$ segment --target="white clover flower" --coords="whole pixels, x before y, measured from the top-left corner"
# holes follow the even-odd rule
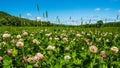
[[[85,35],[85,32],[82,31],[81,33],[84,35]]]
[[[117,34],[113,37],[117,38],[119,35]]]
[[[88,31],[92,34],[94,33],[92,31]]]
[[[35,33],[33,32],[29,35],[31,36],[35,36]]]
[[[28,33],[27,32],[23,32],[23,36],[28,36]]]
[[[88,33],[87,32],[87,36],[90,36],[92,34]]]
[[[74,35],[76,34],[74,33],[70,32]]]
[[[114,46],[109,49],[114,53],[118,53],[119,49],[116,47]]]
[[[34,56],[32,59],[34,63],[35,62],[39,61],[39,57],[38,56]]]
[[[57,41],[60,39],[58,38],[53,38]]]
[[[61,31],[64,32],[66,32],[66,30]]]
[[[93,42],[89,42],[89,45],[92,46],[93,44]]]
[[[68,41],[68,38],[64,37],[66,38],[63,38],[64,41]]]
[[[58,34],[58,32],[53,32],[56,34]]]
[[[39,66],[38,63],[35,63],[33,66],[36,68],[40,67]]]
[[[38,53],[32,58],[33,62],[36,62],[43,59],[44,57],[44,55],[40,53]]]
[[[68,36],[64,33],[62,33],[61,36]]]
[[[35,43],[39,40],[35,39],[31,42]]]
[[[12,36],[9,34],[5,33],[4,35],[3,33],[3,38],[10,38]]]
[[[7,50],[7,54],[10,55],[12,54],[12,49],[8,49],[10,50]]]
[[[12,44],[16,44],[16,41],[14,39],[9,42]]]
[[[32,42],[37,45],[41,43],[36,39],[35,38]]]
[[[52,40],[52,37],[50,37],[49,40]]]
[[[69,51],[70,50],[70,46],[67,46],[65,49],[65,51]]]
[[[90,42],[90,39],[84,38],[85,43],[86,42]]]
[[[40,53],[38,53],[35,55],[39,57],[39,60],[42,60],[44,57],[44,55]]]
[[[107,56],[105,52],[106,51],[101,51],[100,54],[103,58],[106,58]]]
[[[42,30],[39,32],[42,33],[44,31]]]
[[[96,53],[97,53],[98,48],[95,46],[93,45],[89,47],[90,52],[95,54]]]
[[[108,34],[106,33],[102,36],[106,37]]]
[[[4,58],[0,56],[0,61],[4,60],[2,59]]]
[[[48,29],[45,29],[45,33],[47,30]]]
[[[101,38],[96,38],[97,42],[100,42],[101,40]]]
[[[47,33],[49,34],[45,34],[45,36],[49,37],[53,34],[51,33]]]
[[[84,47],[80,48],[83,50],[84,50]]]
[[[30,36],[34,36],[36,34],[31,33]]]
[[[0,43],[2,44],[0,45],[6,45],[6,42],[4,41]]]
[[[34,58],[30,57],[27,59],[27,62],[31,62],[33,59]]]
[[[110,42],[110,40],[108,39],[106,39],[106,42]]]
[[[20,39],[21,37],[21,35],[17,35],[17,38]]]
[[[111,35],[114,34],[110,32],[109,34]]]
[[[20,48],[24,46],[24,43],[19,41],[19,42],[16,43],[16,45],[19,49]]]
[[[55,48],[55,46],[53,46],[49,45],[47,48],[47,50],[54,50]]]
[[[22,62],[28,62],[28,58],[24,56]]]
[[[65,57],[64,55],[64,60],[70,60],[72,58],[68,55],[66,55]]]
[[[81,37],[83,35],[79,34],[76,34],[77,37]]]
[[[22,42],[25,40],[23,39],[22,38],[17,41]]]

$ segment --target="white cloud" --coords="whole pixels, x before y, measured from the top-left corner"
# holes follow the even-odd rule
[[[32,14],[30,13],[25,14],[28,16],[32,16]]]
[[[42,19],[40,18],[42,17],[37,17],[38,20]]]
[[[27,18],[25,16],[21,16],[21,18]]]
[[[111,9],[109,8],[105,8],[106,9],[103,9],[107,11]]]
[[[36,17],[37,19],[37,21],[41,21],[43,19],[40,17]]]
[[[36,20],[37,18],[37,21],[47,21],[45,20],[41,17],[37,16],[38,17],[31,17],[28,19],[32,20]]]
[[[96,8],[95,11],[100,11],[101,9],[100,8]]]

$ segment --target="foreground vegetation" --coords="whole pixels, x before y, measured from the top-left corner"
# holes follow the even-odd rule
[[[3,68],[28,68],[38,67],[39,68],[98,68],[120,68],[120,50],[119,52],[120,46],[119,47],[120,44],[120,29],[119,27],[115,27],[95,28],[89,28],[71,27],[0,27],[0,67]]]

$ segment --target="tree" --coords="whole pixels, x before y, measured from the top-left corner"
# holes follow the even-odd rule
[[[8,21],[4,18],[1,18],[0,21],[1,25],[7,25]]]
[[[103,25],[103,21],[102,20],[98,20],[100,21],[97,21],[97,27],[101,27]]]

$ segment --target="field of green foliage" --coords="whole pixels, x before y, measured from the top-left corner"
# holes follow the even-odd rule
[[[70,27],[9,27],[11,26],[7,27],[2,26],[1,28],[0,26],[0,68],[120,68],[120,50],[119,52],[120,46],[120,28],[118,27],[112,27],[94,28],[90,28]]]

